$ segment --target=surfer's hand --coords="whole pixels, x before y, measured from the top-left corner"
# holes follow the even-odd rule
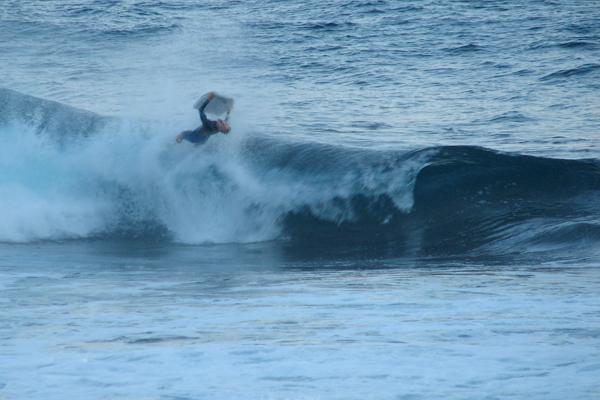
[[[181,143],[181,142],[183,139],[183,134],[181,133],[176,136],[176,141],[177,143]]]

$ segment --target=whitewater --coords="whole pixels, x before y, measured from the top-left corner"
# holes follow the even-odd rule
[[[600,186],[599,9],[594,2],[498,1],[484,3],[423,1],[260,1],[238,2],[53,1],[24,3],[10,0],[0,4],[0,303],[0,399],[122,398],[127,399],[363,399],[504,399],[596,399],[600,393],[597,376],[600,369]],[[236,98],[230,135],[215,135],[203,146],[175,142],[176,133],[199,125],[193,102],[210,89]]]

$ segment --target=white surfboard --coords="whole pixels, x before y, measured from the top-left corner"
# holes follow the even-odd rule
[[[215,93],[215,95],[205,108],[205,113],[213,115],[217,117],[227,117],[231,111],[233,107],[234,99]],[[208,96],[208,93],[200,97],[194,104],[193,108],[198,109],[206,100]]]

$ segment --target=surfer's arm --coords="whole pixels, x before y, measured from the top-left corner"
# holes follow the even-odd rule
[[[202,121],[203,126],[208,127],[212,127],[215,123],[207,118],[206,115],[204,111],[209,102],[214,98],[214,92],[210,92],[207,97],[207,98],[198,109],[201,121]]]

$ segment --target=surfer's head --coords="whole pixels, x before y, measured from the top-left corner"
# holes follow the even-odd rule
[[[230,132],[231,128],[229,124],[225,121],[220,119],[216,121],[217,129],[218,127],[219,132],[226,134],[227,134]]]

